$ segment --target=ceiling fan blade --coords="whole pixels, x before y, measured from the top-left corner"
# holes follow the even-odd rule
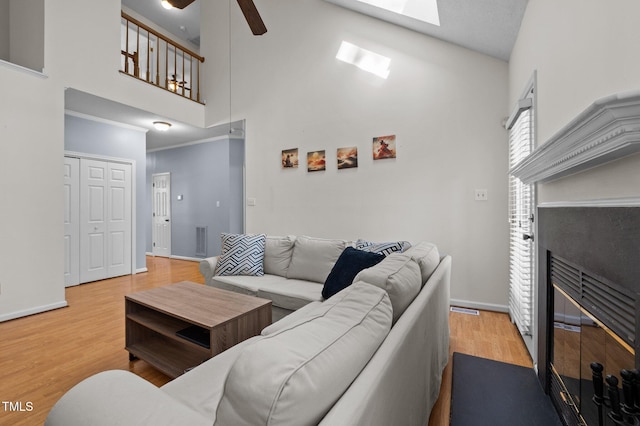
[[[179,9],[183,9],[191,4],[191,3],[196,0],[168,0],[169,3],[174,7]]]
[[[237,0],[238,3],[253,34],[256,35],[261,35],[267,32],[267,29],[253,1],[254,0]]]

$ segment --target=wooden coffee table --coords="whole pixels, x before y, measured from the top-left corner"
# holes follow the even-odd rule
[[[140,357],[169,376],[174,378],[240,342],[260,333],[263,328],[271,324],[271,301],[215,288],[191,282],[184,281],[174,284],[135,293],[125,296],[126,334],[126,349],[130,355],[130,361]],[[175,334],[177,332],[193,326],[201,327],[196,330],[200,338],[197,343]]]

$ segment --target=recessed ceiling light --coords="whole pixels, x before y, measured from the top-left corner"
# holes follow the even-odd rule
[[[167,122],[159,121],[154,121],[153,124],[156,130],[161,131],[167,131],[171,126],[171,124]]]
[[[164,8],[168,10],[172,9],[173,7],[173,6],[170,2],[166,0],[162,0],[161,3]]]
[[[438,9],[436,0],[357,0],[359,1],[386,10],[422,21],[439,26],[440,25]]]

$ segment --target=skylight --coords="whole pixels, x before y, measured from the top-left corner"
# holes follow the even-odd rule
[[[390,72],[389,67],[391,60],[386,57],[371,51],[364,49],[345,41],[343,41],[337,54],[336,58],[344,62],[354,65],[363,70],[371,73],[385,79],[387,78]]]
[[[437,0],[358,0],[358,1],[389,11],[435,25],[440,25],[437,3]]]

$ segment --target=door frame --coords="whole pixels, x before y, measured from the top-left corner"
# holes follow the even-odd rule
[[[537,371],[538,367],[537,353],[538,349],[538,338],[540,330],[538,330],[538,266],[539,262],[537,237],[538,233],[538,213],[537,209],[538,205],[538,192],[537,184],[533,183],[531,186],[531,211],[533,218],[531,229],[534,238],[532,241],[533,246],[531,252],[531,288],[532,294],[531,335],[522,335],[518,330],[533,361],[535,371]],[[534,115],[532,127],[533,136],[532,141],[532,150],[538,146],[537,141],[538,103],[537,94],[538,90],[537,79],[537,71],[534,70],[522,93],[516,101],[516,106],[510,117],[507,120],[507,125],[517,118],[517,106],[518,102],[526,98],[531,98],[531,108]]]
[[[131,167],[131,275],[135,275],[137,272],[136,251],[137,231],[137,217],[136,213],[137,207],[136,199],[137,189],[136,191],[137,176],[136,161],[131,159],[115,157],[65,150],[64,153],[64,157],[71,157],[80,159],[84,159],[129,164]]]

